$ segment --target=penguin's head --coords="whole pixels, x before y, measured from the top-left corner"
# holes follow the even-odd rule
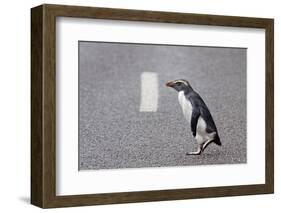
[[[174,88],[175,90],[179,92],[182,91],[190,89],[191,87],[188,81],[183,79],[177,79],[179,80],[170,81],[166,83],[166,86]]]

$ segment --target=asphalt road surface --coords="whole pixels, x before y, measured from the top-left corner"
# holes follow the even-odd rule
[[[86,42],[79,42],[79,170],[154,167],[161,167],[220,164],[234,164],[247,162],[246,121],[246,49],[240,48],[220,48],[181,46],[146,45]],[[194,90],[198,92],[204,100],[211,112],[218,129],[222,144],[221,148],[212,143],[201,156],[185,156],[186,151],[193,151],[197,150],[197,144],[191,133],[190,127],[184,118],[178,102],[176,91],[165,86],[166,81],[183,78],[189,81]],[[158,79],[158,104],[156,112],[140,112],[141,92],[141,76],[142,72],[150,72],[157,73]]]

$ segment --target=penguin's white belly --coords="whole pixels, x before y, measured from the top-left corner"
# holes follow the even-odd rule
[[[191,122],[192,110],[192,105],[189,100],[187,100],[185,96],[183,91],[180,91],[178,95],[178,99],[183,112],[185,118],[189,123]]]
[[[207,126],[205,121],[200,115],[197,122],[196,136],[195,139],[196,139],[198,143],[203,143],[209,140],[212,140],[214,137],[216,133],[215,132],[209,133],[205,130]],[[190,125],[191,121],[192,111],[193,110],[191,102],[187,99],[186,98],[183,91],[180,91],[178,95],[178,99],[183,112],[185,118],[189,123]]]
[[[213,140],[216,133],[214,132],[208,133],[206,130],[207,125],[206,124],[205,120],[200,116],[197,123],[197,128],[196,137],[195,137],[198,143],[204,143],[204,142]]]

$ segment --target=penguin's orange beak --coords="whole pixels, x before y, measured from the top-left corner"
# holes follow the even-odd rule
[[[166,85],[168,87],[173,87],[174,83],[170,81],[171,82],[167,82]]]

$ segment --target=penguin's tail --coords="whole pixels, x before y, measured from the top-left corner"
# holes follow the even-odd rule
[[[222,145],[221,140],[220,142],[220,138],[218,134],[216,134],[214,139],[213,142],[220,146]]]

